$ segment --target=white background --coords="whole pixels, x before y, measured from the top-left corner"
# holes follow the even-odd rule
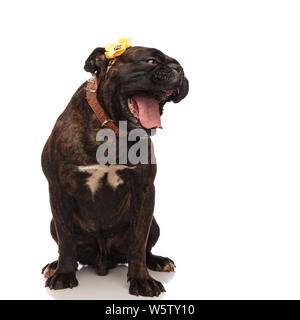
[[[47,183],[40,166],[41,151],[57,118],[75,91],[90,76],[83,69],[85,60],[93,49],[124,36],[132,36],[133,44],[157,48],[180,61],[190,82],[190,94],[180,103],[166,106],[162,121],[164,129],[158,132],[154,142],[158,161],[157,192],[155,215],[161,228],[161,237],[153,252],[171,257],[178,267],[175,274],[151,273],[163,282],[168,291],[159,298],[167,299],[300,299],[300,153],[299,149],[300,127],[300,44],[300,6],[298,1],[129,1],[28,1],[1,1],[0,11],[1,48],[0,52],[1,110],[1,232],[0,299],[139,299],[129,295],[126,280],[127,266],[118,267],[105,277],[96,276],[89,268],[78,271],[79,287],[55,292],[44,288],[44,280],[40,272],[45,264],[57,258],[57,246],[50,236],[49,227],[51,215],[48,197]]]

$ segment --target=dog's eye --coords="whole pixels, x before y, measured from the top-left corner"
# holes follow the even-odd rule
[[[155,64],[158,62],[154,59],[149,59],[148,58],[147,63],[151,64]]]

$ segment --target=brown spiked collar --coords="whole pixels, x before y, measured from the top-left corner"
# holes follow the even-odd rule
[[[97,98],[97,90],[99,85],[99,81],[97,76],[95,73],[88,81],[87,79],[87,84],[85,88],[86,92],[86,98],[89,105],[93,111],[100,122],[101,124],[101,128],[108,128],[112,130],[113,130],[117,137],[120,133],[118,126],[114,123],[114,121],[110,119],[103,108],[100,104]]]

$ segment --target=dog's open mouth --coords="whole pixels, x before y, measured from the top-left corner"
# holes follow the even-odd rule
[[[141,125],[146,129],[158,128],[162,128],[161,123],[161,118],[162,108],[165,102],[170,101],[174,98],[173,97],[179,93],[179,88],[174,90],[169,90],[159,91],[155,93],[139,92],[128,96],[127,101],[127,105],[130,112],[133,117],[140,122]]]

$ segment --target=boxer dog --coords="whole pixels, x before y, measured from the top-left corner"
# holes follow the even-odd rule
[[[84,69],[94,77],[80,86],[57,121],[42,153],[42,168],[49,184],[50,202],[53,218],[50,225],[51,235],[57,243],[59,255],[58,260],[48,264],[41,271],[47,279],[45,286],[54,289],[72,288],[78,285],[76,274],[78,263],[92,266],[97,274],[103,275],[119,264],[128,263],[129,294],[147,296],[157,296],[165,290],[162,284],[151,277],[147,269],[167,272],[174,271],[175,265],[171,259],[151,254],[151,250],[157,241],[160,233],[158,224],[153,216],[155,194],[154,181],[156,173],[156,166],[155,162],[133,164],[129,162],[120,164],[118,150],[116,154],[116,162],[111,164],[102,164],[97,161],[96,154],[99,147],[109,140],[99,141],[96,135],[109,128],[121,138],[128,137],[119,131],[119,121],[127,121],[127,135],[136,129],[145,129],[147,145],[152,150],[150,130],[161,127],[161,117],[165,103],[172,101],[177,104],[188,94],[188,81],[179,62],[156,49],[138,46],[128,48],[125,52],[111,60],[106,57],[104,48],[96,48],[86,60]],[[133,146],[133,141],[128,141],[127,148]],[[93,104],[98,106],[98,110],[93,110]],[[101,112],[102,118],[97,115],[97,111]]]

